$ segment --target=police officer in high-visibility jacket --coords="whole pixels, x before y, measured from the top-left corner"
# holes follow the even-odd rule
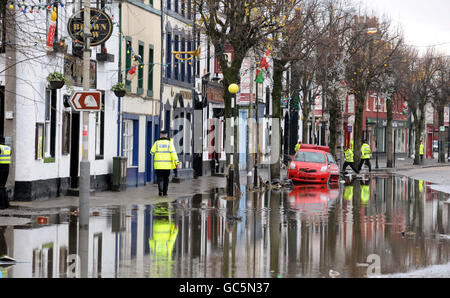
[[[295,152],[299,151],[301,148],[301,144],[303,143],[299,140],[297,144],[295,145],[295,149],[294,147]]]
[[[9,168],[11,161],[11,148],[4,143],[4,138],[0,136],[0,209],[5,209],[9,207],[9,203],[6,192],[5,186],[8,178],[9,172]]]
[[[371,172],[371,166],[370,159],[371,151],[370,147],[364,139],[361,148],[361,159],[359,164],[358,171],[362,171],[360,170],[365,162],[369,169],[369,172]]]
[[[175,168],[179,167],[179,162],[177,154],[174,146],[172,141],[168,137],[168,133],[163,130],[160,134],[160,138],[154,143],[151,149],[151,154],[154,155],[154,168],[156,173],[159,192],[159,196],[167,196],[167,193],[169,181],[170,171]]]
[[[359,172],[354,165],[354,155],[352,151],[348,146],[344,146],[344,151],[345,161],[343,165],[342,171],[343,173],[345,172],[347,167],[350,166],[353,170],[355,173],[359,174]]]
[[[420,159],[421,163],[423,163],[424,149],[424,145],[422,140],[419,147],[419,151]]]

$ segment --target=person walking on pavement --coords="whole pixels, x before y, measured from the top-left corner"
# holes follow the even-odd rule
[[[424,146],[423,141],[422,139],[419,147],[419,151],[420,159],[421,163],[423,163],[424,150]]]
[[[299,140],[297,144],[296,143],[294,150],[295,148],[295,152],[299,151],[301,147],[302,142]]]
[[[358,172],[361,171],[362,167],[364,163],[368,166],[369,170],[370,173],[371,171],[371,166],[370,159],[371,151],[370,147],[364,139],[361,148],[361,158],[358,169]]]
[[[9,203],[5,187],[8,178],[9,172],[9,168],[11,160],[11,149],[9,146],[5,145],[5,141],[3,137],[0,137],[0,209],[5,209],[9,207]]]
[[[170,172],[173,169],[179,167],[179,162],[178,158],[173,142],[171,142],[166,131],[162,131],[160,134],[160,138],[154,143],[151,149],[151,154],[154,155],[154,167],[156,174],[159,193],[159,196],[167,196]]]
[[[344,151],[345,161],[343,165],[342,172],[343,173],[345,173],[347,167],[350,166],[355,173],[359,174],[359,170],[354,166],[354,155],[352,151],[348,146],[344,146]]]

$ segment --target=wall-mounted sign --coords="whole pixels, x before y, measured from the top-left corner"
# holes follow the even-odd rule
[[[91,28],[90,28],[92,36],[91,41],[91,46],[96,46],[101,44],[107,41],[111,35],[113,30],[112,22],[110,18],[106,13],[101,10],[94,8],[90,8],[91,20]],[[67,26],[69,34],[73,40],[77,40],[77,43],[84,44],[83,32],[84,24],[84,8],[71,16],[68,22]]]

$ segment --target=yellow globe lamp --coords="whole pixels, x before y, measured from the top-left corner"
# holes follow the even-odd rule
[[[229,93],[234,94],[235,94],[239,91],[239,87],[238,85],[233,83],[234,84],[230,84],[228,88]]]

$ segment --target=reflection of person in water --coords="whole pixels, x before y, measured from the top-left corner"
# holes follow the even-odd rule
[[[361,192],[361,201],[363,204],[367,204],[370,199],[370,179],[364,180],[365,179],[361,180],[361,186],[360,184]]]
[[[353,199],[354,181],[356,181],[351,179],[353,178],[346,176],[345,178],[345,182],[344,187],[345,185],[344,191],[344,195],[343,195],[345,200],[351,201]]]
[[[177,238],[178,230],[173,219],[172,220],[171,215],[168,209],[169,203],[156,204],[153,212],[154,218],[153,225],[152,236],[149,240],[149,245],[152,255],[156,259],[154,260],[168,261],[172,259],[172,252]]]

